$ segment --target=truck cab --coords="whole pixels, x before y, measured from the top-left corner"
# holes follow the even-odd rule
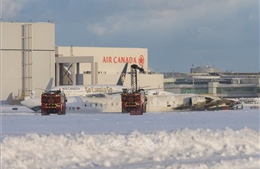
[[[41,114],[43,115],[56,114],[61,115],[65,115],[66,113],[66,105],[67,99],[65,93],[64,93],[59,90],[54,90],[56,91],[50,91],[42,93],[41,98]]]
[[[123,93],[121,95],[122,109],[122,113],[130,113],[130,115],[141,115],[146,112],[146,109],[147,99],[144,91],[135,92],[131,92],[123,91]]]

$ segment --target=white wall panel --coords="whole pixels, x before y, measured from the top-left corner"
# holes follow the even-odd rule
[[[2,73],[0,72],[2,75],[1,82],[2,80],[2,91],[0,91],[2,93],[2,97],[1,100],[6,99],[11,92],[12,92],[16,95],[18,95],[22,90],[22,62],[21,51],[2,51],[1,54],[1,58],[2,62],[0,66],[1,66]]]
[[[2,49],[21,49],[22,47],[22,34],[21,23],[16,23],[0,22],[1,26],[0,27],[0,33],[2,30],[2,35],[1,39],[2,43]]]
[[[32,90],[36,92],[36,96],[40,96],[40,95],[46,88],[50,79],[53,78],[53,85],[55,81],[55,65],[54,51],[34,51],[33,54],[32,74],[32,82],[33,82],[32,86],[33,86]]]
[[[52,23],[34,23],[33,26],[33,48],[37,50],[54,50],[55,46],[55,31],[54,24]]]

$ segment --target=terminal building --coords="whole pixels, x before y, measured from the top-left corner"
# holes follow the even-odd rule
[[[125,64],[128,63],[127,73],[125,77],[124,86],[131,88],[130,72],[132,64],[136,64],[144,69],[146,73],[138,75],[138,87],[143,88],[154,88],[163,89],[163,75],[154,73],[149,70],[148,63],[148,52],[147,48],[117,48],[93,47],[55,46],[55,24],[50,22],[33,23],[9,22],[0,22],[0,29],[1,37],[0,52],[1,58],[0,63],[1,67],[0,72],[0,76],[1,82],[0,87],[0,101],[8,100],[8,102],[18,100],[22,100],[26,97],[39,96],[51,82],[51,86],[68,85],[84,85],[107,84],[116,84],[119,78],[121,72]]]
[[[234,98],[249,97],[260,97],[260,73],[244,73],[226,72],[222,72],[220,68],[209,66],[198,66],[190,68],[190,74],[178,73],[168,73],[164,74],[165,77],[164,82],[164,86],[165,90],[171,92],[181,94],[189,93],[202,94],[208,94],[220,97]]]

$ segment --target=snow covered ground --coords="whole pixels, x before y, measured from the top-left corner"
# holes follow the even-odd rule
[[[87,168],[116,168],[120,169],[128,168],[132,169],[141,168],[159,168],[188,169],[192,168],[203,169],[211,168],[218,169],[257,169],[260,165],[260,150],[259,109],[246,109],[240,110],[188,112],[146,113],[142,116],[130,116],[129,114],[111,113],[98,113],[84,112],[57,116],[59,115],[42,116],[23,107],[19,107],[0,106],[1,117],[1,169],[19,168],[60,168],[64,169],[78,168],[82,169]]]

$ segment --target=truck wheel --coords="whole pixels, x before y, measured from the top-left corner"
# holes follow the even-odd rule
[[[63,114],[62,110],[61,110],[57,112],[57,115],[62,115]]]
[[[144,105],[144,107],[143,112],[146,113],[146,105]]]
[[[66,114],[66,110],[63,109],[61,112],[61,115],[65,115]]]
[[[40,112],[42,113],[40,114],[44,116],[45,115],[49,115],[49,113],[44,112]]]

